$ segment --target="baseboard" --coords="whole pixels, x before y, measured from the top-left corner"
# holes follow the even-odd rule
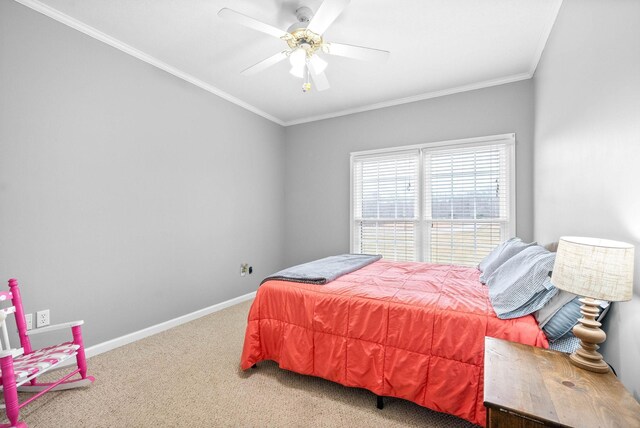
[[[255,291],[202,309],[140,330],[85,348],[86,357],[89,358],[145,338],[199,318],[251,299],[257,295]]]

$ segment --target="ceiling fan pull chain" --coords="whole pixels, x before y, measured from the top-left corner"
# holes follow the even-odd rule
[[[305,65],[305,78],[304,82],[302,86],[302,89],[304,93],[309,92],[311,89],[310,76],[309,72],[309,68]]]

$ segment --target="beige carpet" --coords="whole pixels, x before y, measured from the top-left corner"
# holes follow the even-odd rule
[[[248,427],[272,426],[277,427],[330,427],[334,426],[389,427],[417,426],[426,427],[473,427],[473,425],[455,417],[431,411],[405,400],[386,398],[384,410],[377,410],[375,395],[365,390],[350,388],[314,377],[300,375],[280,369],[272,362],[260,362],[257,368],[242,372],[238,367],[250,302],[246,302],[137,342],[89,359],[89,372],[96,377],[96,383],[89,388],[50,393],[22,409],[21,419],[33,427],[215,427],[219,426]]]

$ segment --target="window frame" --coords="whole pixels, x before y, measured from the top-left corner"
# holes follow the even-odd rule
[[[426,226],[434,221],[432,219],[428,219],[424,212],[425,206],[425,157],[422,150],[445,149],[462,149],[466,147],[473,148],[498,144],[505,145],[506,158],[505,162],[508,200],[506,220],[501,229],[502,236],[506,239],[515,235],[516,231],[516,133],[508,133],[488,136],[433,142],[379,149],[350,152],[349,214],[350,252],[360,251],[355,246],[358,242],[355,236],[356,230],[356,220],[354,216],[354,160],[396,155],[400,155],[414,151],[418,151],[418,200],[416,225],[418,229],[416,233],[415,252],[417,260],[428,262],[429,253],[428,246],[430,235]],[[483,221],[462,219],[466,222],[472,221],[477,223]]]
[[[355,184],[354,181],[354,157],[361,159],[369,159],[373,160],[378,159],[390,160],[395,157],[401,159],[407,157],[415,156],[416,160],[416,186],[418,190],[421,189],[419,181],[422,176],[421,167],[422,167],[420,149],[418,148],[406,148],[400,147],[391,151],[381,152],[377,150],[358,156],[350,156],[350,251],[354,253],[354,246],[360,241],[356,239],[355,230],[355,223],[361,221],[367,221],[379,223],[410,223],[414,225],[416,237],[414,243],[414,253],[418,259],[422,250],[420,247],[422,240],[418,235],[422,234],[422,212],[420,191],[417,192],[417,203],[415,207],[416,214],[414,219],[406,218],[402,219],[394,218],[361,219],[357,221],[354,215],[354,200],[353,196]]]

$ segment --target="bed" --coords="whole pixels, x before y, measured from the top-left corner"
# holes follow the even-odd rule
[[[260,286],[250,311],[240,367],[244,370],[263,360],[275,360],[281,368],[303,374],[316,376],[351,387],[365,388],[380,396],[400,397],[434,410],[455,415],[479,425],[485,425],[485,410],[483,404],[483,367],[484,337],[489,336],[546,348],[548,341],[532,315],[508,320],[498,319],[489,301],[487,287],[479,281],[479,272],[476,268],[409,262],[393,262],[382,259],[322,285],[269,279]]]

